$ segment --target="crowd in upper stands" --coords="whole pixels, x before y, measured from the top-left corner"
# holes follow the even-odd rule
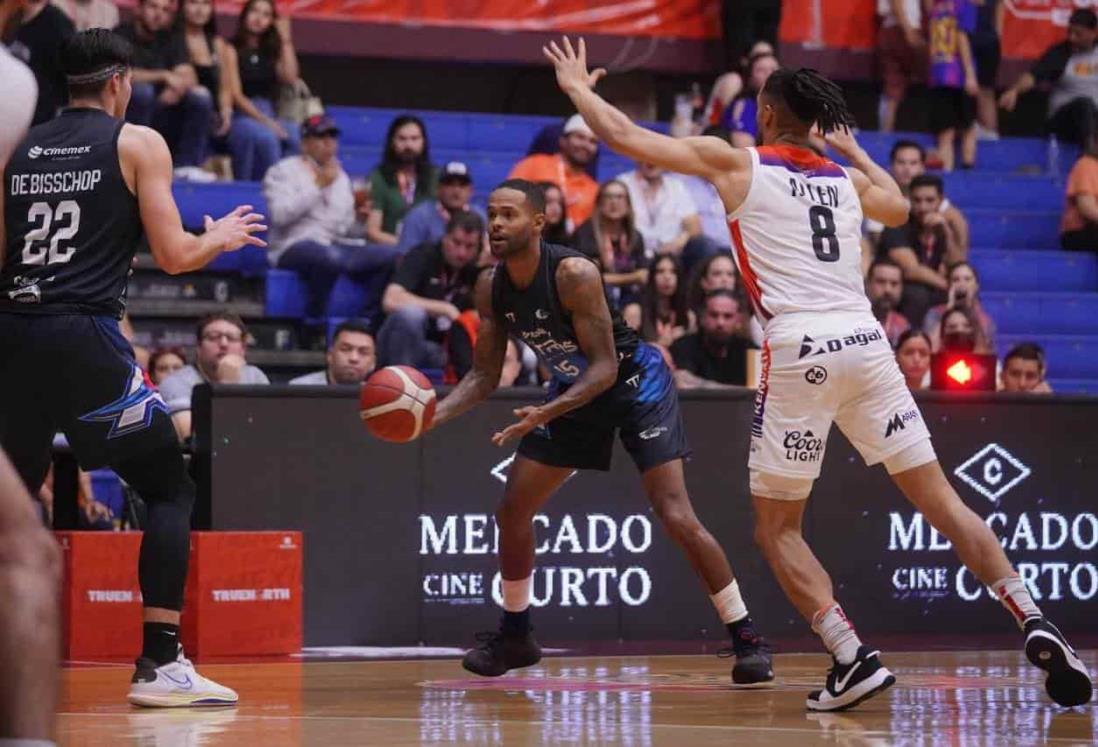
[[[307,290],[306,318],[322,319],[332,290],[341,275],[361,285],[367,300],[359,321],[338,329],[327,352],[328,367],[295,383],[342,383],[363,378],[377,365],[406,364],[439,371],[452,382],[469,369],[477,322],[470,294],[479,273],[490,264],[483,210],[472,202],[476,175],[466,163],[432,161],[428,128],[414,115],[392,120],[378,165],[370,174],[347,174],[339,159],[340,129],[310,99],[301,77],[290,23],[270,0],[247,0],[231,39],[217,34],[212,0],[139,0],[124,24],[111,0],[34,0],[15,43],[35,71],[40,87],[38,122],[64,104],[64,83],[56,67],[56,41],[78,28],[113,26],[135,46],[134,93],[126,118],[159,129],[171,146],[178,179],[204,181],[217,178],[210,159],[220,155],[222,176],[261,182],[269,213],[270,265],[299,274]],[[997,138],[996,103],[1011,110],[1019,95],[1041,83],[1053,86],[1049,125],[1058,136],[1086,147],[1068,180],[1062,242],[1067,249],[1098,247],[1098,159],[1092,149],[1098,88],[1072,64],[1095,56],[1098,19],[1090,9],[1073,13],[1066,41],[1052,48],[996,102],[994,91],[1003,8],[996,0],[965,6],[934,0],[881,2],[882,127],[888,131],[911,80],[924,77],[931,87],[937,147],[930,153],[916,141],[898,140],[891,151],[889,168],[912,204],[909,224],[887,229],[867,221],[862,248],[868,297],[913,387],[926,387],[930,355],[944,350],[996,354],[996,324],[981,304],[979,277],[968,260],[969,225],[932,169],[975,166],[977,136]],[[572,246],[601,266],[611,304],[645,340],[663,347],[682,388],[754,384],[758,378],[755,352],[763,335],[737,274],[723,205],[710,183],[638,162],[632,170],[598,181],[598,139],[578,114],[541,133],[510,175],[538,182],[546,192],[546,241]],[[156,350],[148,364],[186,435],[190,388],[200,380],[265,383],[263,372],[245,363],[247,329],[240,318],[217,314],[200,324],[193,366],[179,350]],[[710,96],[677,109],[671,132],[678,135],[707,134],[743,147],[756,144],[756,94],[780,63],[772,43],[761,40],[740,50],[735,69],[718,78]],[[1010,390],[1043,388],[1044,358],[1023,345],[1003,362],[1002,387]],[[512,383],[542,380],[532,355],[518,343],[508,350]],[[958,30],[955,45],[930,44],[947,27]],[[1036,380],[1013,369],[1037,363]]]

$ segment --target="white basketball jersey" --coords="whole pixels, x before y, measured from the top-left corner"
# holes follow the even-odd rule
[[[871,312],[861,272],[861,229],[863,217],[860,200],[851,180],[843,167],[804,148],[782,145],[751,148],[752,176],[747,196],[739,208],[727,217],[741,279],[764,325],[778,315],[799,312]]]

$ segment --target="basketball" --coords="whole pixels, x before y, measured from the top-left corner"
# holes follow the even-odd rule
[[[419,370],[406,366],[388,366],[372,374],[362,387],[360,399],[361,416],[371,434],[385,441],[403,443],[415,440],[432,422],[436,405],[436,394],[429,380]]]

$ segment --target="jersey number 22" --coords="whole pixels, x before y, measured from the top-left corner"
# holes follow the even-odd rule
[[[27,232],[22,253],[22,263],[28,265],[38,265],[64,263],[70,262],[76,250],[75,246],[61,246],[61,242],[68,242],[78,233],[80,226],[81,210],[79,204],[72,200],[63,200],[53,209],[48,202],[34,202],[28,212],[27,223],[33,225],[42,224]],[[51,226],[55,229],[51,237],[50,232]],[[61,225],[67,219],[67,225]]]

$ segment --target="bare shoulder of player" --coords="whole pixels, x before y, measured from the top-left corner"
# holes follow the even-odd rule
[[[160,158],[166,153],[170,160],[170,151],[164,138],[159,132],[150,127],[128,123],[124,123],[118,141],[119,152],[124,161],[135,163],[142,159],[150,157],[155,160]]]
[[[556,283],[561,302],[568,310],[580,310],[590,308],[600,300],[605,303],[600,271],[593,261],[581,257],[567,257],[560,262],[556,271]]]

